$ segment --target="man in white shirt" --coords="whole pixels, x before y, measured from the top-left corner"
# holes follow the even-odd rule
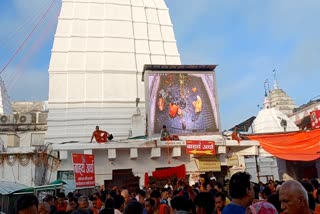
[[[123,196],[121,195],[116,195],[114,198],[114,214],[122,214],[125,205],[124,204],[125,201]]]
[[[163,187],[167,189],[170,187],[171,190],[173,190],[172,182],[171,179],[168,179],[166,185]]]

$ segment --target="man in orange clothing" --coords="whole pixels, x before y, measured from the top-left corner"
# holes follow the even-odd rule
[[[106,143],[108,140],[109,133],[105,131],[99,129],[99,126],[96,126],[96,130],[93,132],[90,143],[92,142],[93,138],[95,138],[96,142],[101,143]]]
[[[237,140],[238,142],[239,144],[241,140],[240,132],[239,134],[238,126],[235,126],[235,127],[232,133],[232,140]]]

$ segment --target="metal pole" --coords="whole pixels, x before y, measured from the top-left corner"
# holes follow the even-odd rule
[[[258,155],[255,155],[255,159],[256,169],[257,174],[258,182],[260,182],[260,176],[259,172],[260,170],[257,159]]]

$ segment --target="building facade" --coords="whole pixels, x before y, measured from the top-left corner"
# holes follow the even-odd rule
[[[58,158],[46,153],[49,151],[44,143],[45,136],[47,129],[47,120],[48,112],[44,107],[44,102],[14,102],[12,105],[13,113],[6,116],[8,120],[0,122],[0,140],[2,144],[0,152],[0,180],[11,181],[29,186],[36,186],[48,184],[48,178],[51,172],[56,169],[52,168],[52,160],[57,164]]]

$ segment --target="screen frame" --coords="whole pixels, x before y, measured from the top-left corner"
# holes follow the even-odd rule
[[[221,126],[219,106],[219,102],[217,90],[216,72],[214,70],[216,66],[213,66],[206,70],[200,69],[195,68],[194,66],[190,69],[191,68],[184,69],[183,65],[177,67],[171,68],[167,66],[163,69],[159,68],[159,64],[155,69],[151,69],[155,66],[149,64],[149,67],[145,65],[145,69],[142,76],[145,86],[145,108],[147,131],[147,136],[152,137],[160,136],[160,133],[154,132],[154,124],[151,123],[151,116],[155,117],[155,112],[151,113],[150,100],[151,92],[152,88],[150,88],[149,76],[153,75],[170,74],[176,74],[185,73],[192,76],[200,76],[203,74],[208,75],[212,75],[213,80],[212,81],[212,86],[213,91],[207,88],[206,89],[208,96],[212,94],[213,98],[209,97],[210,102],[212,106],[212,110],[215,117],[216,128],[217,130],[216,132],[212,131],[213,132],[199,132],[184,134],[178,134],[181,135],[188,135],[186,136],[195,135],[204,135],[220,133],[221,131]],[[159,89],[152,89],[157,91]]]

